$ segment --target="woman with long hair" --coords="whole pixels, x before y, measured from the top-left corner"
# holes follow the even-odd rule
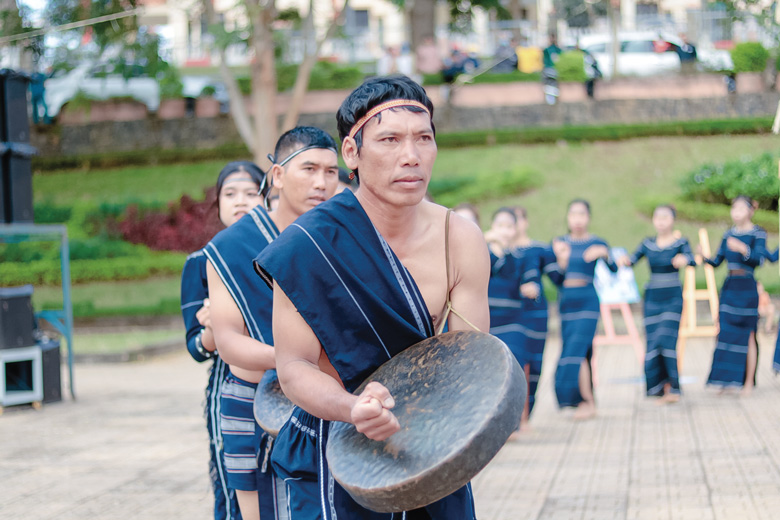
[[[643,257],[647,258],[651,274],[649,281],[645,287],[644,302],[644,318],[647,346],[644,365],[647,395],[661,397],[666,403],[679,401],[680,393],[676,347],[683,305],[682,288],[679,276],[679,270],[686,266],[696,266],[688,240],[683,237],[675,236],[674,225],[676,214],[675,208],[670,205],[659,205],[654,211],[652,220],[657,236],[645,238],[630,257],[624,256],[618,259],[618,264],[622,266],[633,266]]]
[[[519,260],[522,271],[519,291],[522,311],[518,314],[517,321],[510,326],[519,332],[526,357],[525,371],[528,384],[528,399],[521,424],[521,428],[526,425],[535,404],[535,397],[540,377],[548,326],[548,305],[543,291],[542,274],[546,273],[554,283],[559,284],[561,279],[556,270],[555,257],[549,244],[531,239],[528,233],[529,223],[526,209],[520,206],[513,208],[517,219],[517,232],[511,253]]]
[[[188,256],[183,269],[181,287],[181,308],[185,324],[187,349],[195,361],[202,362],[212,359],[213,363],[206,389],[205,414],[210,444],[209,472],[214,493],[214,520],[241,519],[235,490],[228,488],[221,437],[219,405],[221,389],[229,373],[227,364],[218,356],[211,327],[206,269],[207,258],[201,249]],[[265,174],[257,165],[248,161],[236,161],[227,164],[219,174],[216,185],[217,193],[216,205],[219,221],[228,228],[264,200],[261,191],[265,184]]]
[[[732,200],[731,215],[733,225],[723,236],[720,246],[715,257],[703,260],[716,268],[725,260],[728,267],[728,274],[721,289],[719,313],[719,328],[712,366],[707,383],[725,389],[731,387],[742,387],[742,396],[749,396],[755,384],[758,350],[756,338],[758,319],[758,295],[756,282],[753,275],[754,269],[760,265],[766,255],[766,230],[752,223],[752,217],[756,208],[755,202],[749,196],[741,195]]]
[[[604,260],[611,271],[616,272],[618,266],[611,260],[608,243],[588,231],[591,213],[589,203],[582,199],[575,199],[568,205],[567,220],[569,233],[554,240],[552,246],[556,259],[556,269],[562,278],[559,302],[561,322],[562,350],[555,375],[555,391],[560,407],[576,407],[574,418],[579,421],[595,417],[596,411],[593,389],[591,360],[593,351],[593,343],[600,314],[599,298],[593,283],[596,263],[598,259]]]

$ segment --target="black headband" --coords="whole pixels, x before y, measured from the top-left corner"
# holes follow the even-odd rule
[[[286,164],[295,157],[306,151],[314,149],[321,149],[331,151],[339,155],[335,148],[330,147],[326,147],[319,145],[310,145],[299,149],[293,152],[284,159],[277,163],[276,159],[270,154],[268,154],[268,158],[271,162],[280,166],[284,166]]]

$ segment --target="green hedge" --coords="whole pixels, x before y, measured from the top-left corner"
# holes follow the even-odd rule
[[[650,218],[654,210],[658,205],[671,203],[675,206],[678,219],[704,223],[720,223],[727,225],[731,223],[730,206],[693,201],[678,198],[672,199],[656,197],[649,197],[637,201],[637,209]],[[759,209],[754,213],[753,222],[771,232],[777,232],[779,228],[778,224],[778,212]]]
[[[187,254],[165,252],[126,257],[77,260],[70,262],[72,284],[103,281],[142,279],[159,275],[180,274]],[[38,260],[29,262],[0,262],[0,277],[5,285],[13,286],[26,284],[41,285],[53,285],[61,282],[60,265],[58,261],[48,260]]]
[[[366,76],[359,66],[338,64],[326,61],[318,61],[312,69],[308,87],[311,90],[351,89],[359,85]],[[292,89],[296,79],[300,64],[277,64],[276,68],[277,82],[277,91],[282,92]],[[251,91],[251,78],[246,76],[237,78],[239,89],[245,95],[249,95]]]
[[[757,157],[750,157],[718,164],[705,164],[689,173],[681,182],[684,198],[696,201],[729,205],[732,199],[739,195],[748,195],[758,202],[760,208],[774,210],[778,209],[778,193],[780,189],[780,180],[778,180],[778,158],[780,154],[765,153]]]
[[[561,54],[556,64],[556,68],[558,72],[558,78],[560,82],[583,82],[587,79],[584,68],[583,53],[580,51],[568,51]]]
[[[502,144],[527,144],[554,143],[562,140],[573,142],[613,141],[645,137],[670,136],[702,136],[732,134],[748,134],[767,133],[771,130],[772,118],[756,118],[668,122],[625,125],[573,126],[545,128],[507,129],[438,134],[436,140],[440,148]]]
[[[773,119],[765,117],[753,118],[650,123],[630,125],[569,126],[561,127],[483,130],[443,133],[437,133],[437,145],[441,148],[456,148],[466,146],[481,146],[499,144],[528,144],[553,143],[563,140],[573,142],[610,141],[659,136],[702,136],[732,134],[758,134],[770,132]],[[65,169],[98,169],[138,165],[188,163],[210,160],[228,160],[251,159],[251,155],[244,144],[232,144],[210,149],[183,149],[167,150],[157,149],[103,154],[51,157],[33,157],[32,164],[36,174]]]
[[[131,166],[135,165],[188,163],[212,160],[224,160],[229,161],[245,159],[251,159],[251,154],[244,143],[236,143],[208,149],[150,149],[146,150],[65,156],[56,156],[52,157],[36,156],[32,157],[32,167],[36,175],[51,171],[74,169],[88,170]]]
[[[732,60],[734,67],[734,72],[761,72],[765,70],[769,56],[769,52],[761,43],[755,42],[744,42],[736,45],[731,51]]]

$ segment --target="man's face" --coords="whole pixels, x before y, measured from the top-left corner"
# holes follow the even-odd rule
[[[404,206],[417,205],[425,195],[437,153],[437,148],[429,115],[425,112],[413,112],[401,108],[394,110],[386,110],[381,113],[381,122],[374,118],[363,127],[363,140],[362,147],[358,153],[346,153],[344,158],[350,168],[357,168],[360,176],[360,191],[367,191],[377,198],[393,205]]]
[[[291,209],[296,214],[300,215],[332,197],[338,184],[338,166],[336,153],[330,150],[322,149],[314,149],[306,151],[295,157],[284,167],[274,167],[274,186],[280,191],[280,203]]]

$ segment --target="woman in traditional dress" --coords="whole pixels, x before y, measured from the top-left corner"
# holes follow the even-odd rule
[[[183,269],[181,287],[181,307],[186,329],[187,350],[198,363],[213,359],[206,391],[205,413],[210,444],[210,474],[214,495],[214,520],[233,520],[241,518],[235,491],[228,488],[221,437],[219,405],[221,389],[229,373],[227,364],[218,356],[210,324],[209,299],[206,272],[206,257],[201,249],[188,256]],[[219,174],[217,182],[217,206],[219,219],[225,227],[231,226],[263,200],[260,190],[266,176],[256,164],[246,161],[236,161],[226,165]]]
[[[488,289],[490,316],[490,333],[496,336],[506,344],[517,360],[521,367],[528,367],[528,356],[524,346],[523,335],[516,325],[522,313],[521,290],[521,281],[523,274],[522,262],[511,252],[517,231],[517,217],[511,208],[504,207],[497,210],[493,217],[490,228],[485,234],[490,253],[491,273]],[[527,401],[524,407],[523,418],[527,421]]]
[[[519,261],[523,271],[520,288],[520,298],[522,310],[517,317],[517,322],[507,326],[515,329],[520,333],[527,363],[524,367],[528,384],[528,401],[524,411],[521,428],[526,424],[535,404],[535,396],[541,372],[545,344],[548,328],[548,307],[542,284],[542,274],[546,272],[557,285],[562,279],[556,270],[555,256],[550,245],[530,238],[528,234],[529,225],[525,208],[515,206],[514,210],[517,220],[517,234],[511,252]]]
[[[724,235],[715,258],[703,259],[715,268],[725,260],[728,266],[728,275],[724,282],[720,296],[719,319],[719,331],[711,371],[706,383],[724,388],[742,387],[742,396],[750,395],[755,384],[758,349],[756,338],[758,319],[758,296],[756,282],[753,276],[754,269],[759,266],[766,255],[766,233],[764,229],[752,223],[752,217],[755,210],[755,202],[749,197],[741,195],[732,200],[731,217],[734,225]]]
[[[600,313],[599,299],[593,283],[597,259],[603,259],[611,271],[617,271],[617,266],[611,259],[607,242],[589,232],[590,206],[586,200],[576,199],[569,204],[567,218],[569,233],[554,240],[552,246],[557,262],[556,270],[563,278],[559,301],[561,321],[562,350],[555,377],[555,391],[560,407],[578,407],[573,417],[578,420],[591,419],[596,413],[593,389],[591,362],[594,338]]]
[[[660,397],[666,402],[679,402],[680,392],[676,347],[683,305],[682,290],[679,277],[679,269],[689,265],[695,267],[695,261],[688,240],[683,237],[675,236],[674,225],[676,214],[674,207],[670,205],[660,205],[655,209],[652,220],[657,236],[645,238],[630,257],[624,256],[617,260],[619,265],[632,266],[643,257],[647,258],[651,273],[650,279],[645,287],[644,302],[644,321],[646,333],[647,349],[645,358],[646,395]]]

